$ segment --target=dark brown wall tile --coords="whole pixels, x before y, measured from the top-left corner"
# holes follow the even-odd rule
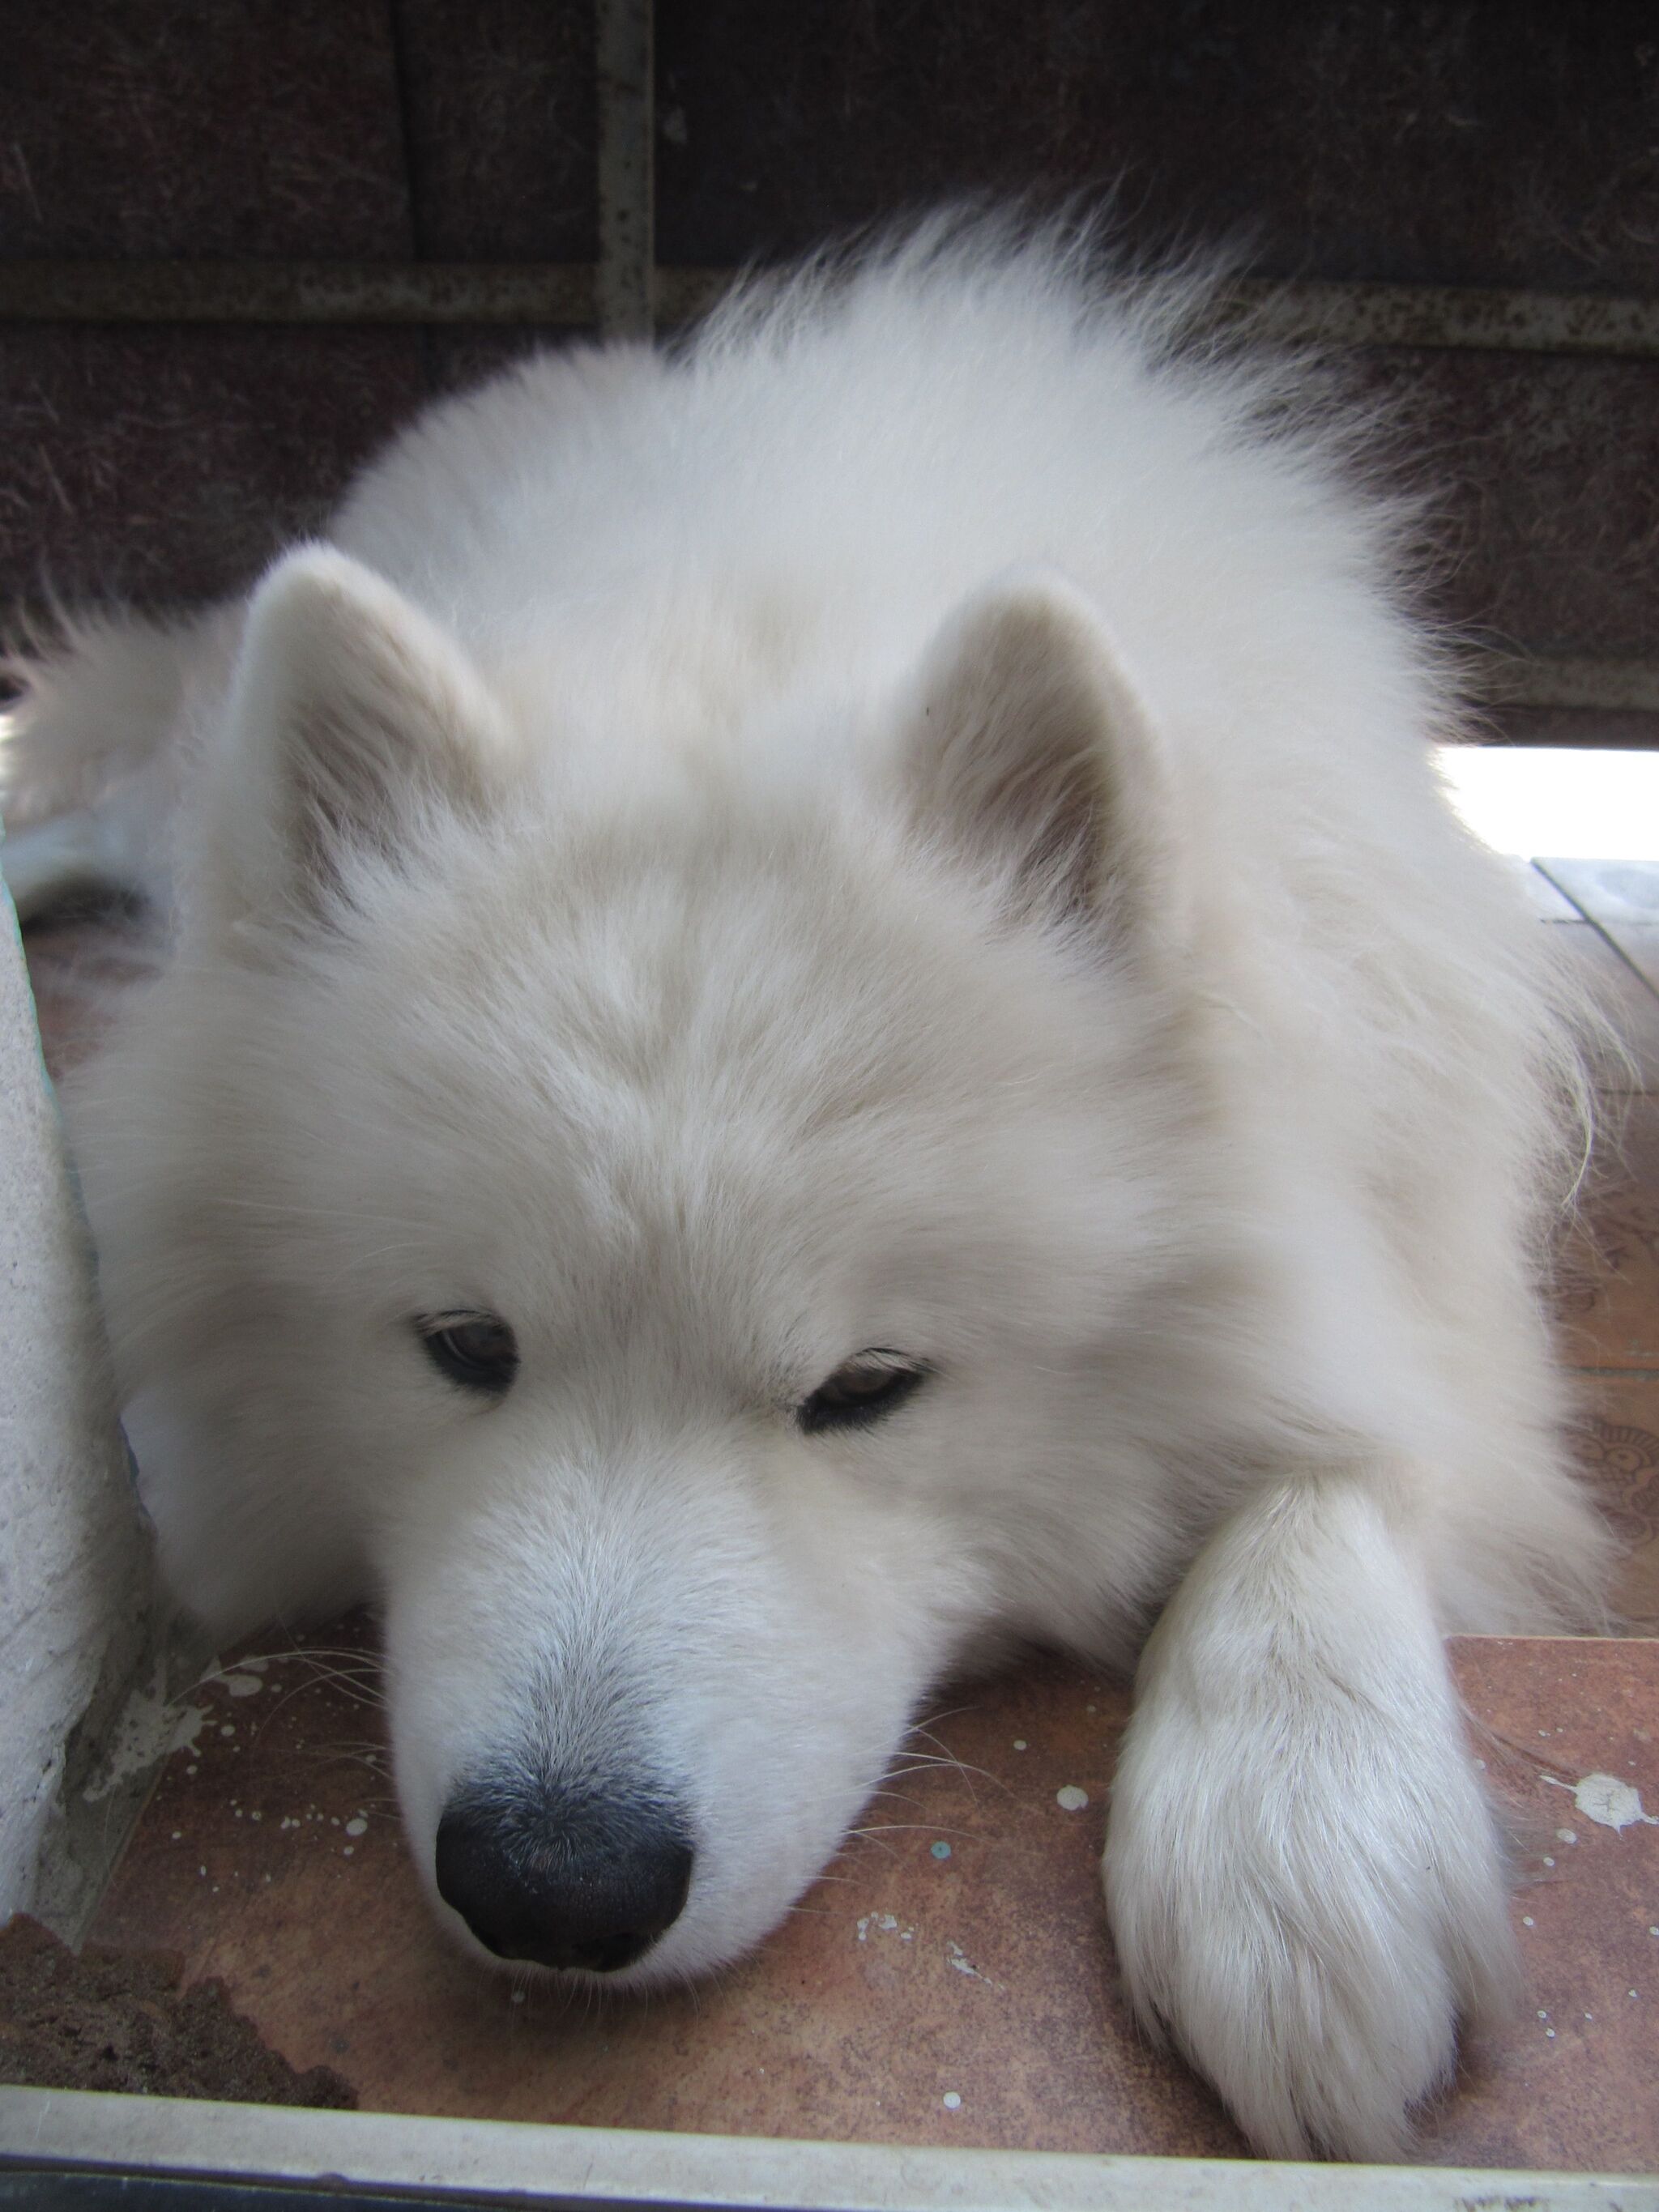
[[[1650,286],[1659,228],[1659,42],[1649,0],[1605,0],[1595,9],[1565,9],[1551,0],[1413,0],[1384,9],[1361,0],[1243,8],[1232,0],[1057,0],[1018,8],[997,0],[810,0],[785,9],[762,0],[663,0],[658,9],[660,234],[665,258],[720,262],[813,244],[827,231],[967,188],[1092,187],[1121,178],[1123,210],[1136,233],[1251,235],[1262,268],[1282,274],[1425,283]]]
[[[8,466],[0,488],[0,597],[33,596],[44,564],[65,591],[108,587],[179,599],[223,588],[283,537],[322,512],[354,465],[435,390],[464,389],[536,348],[568,341],[559,331],[492,325],[431,331],[16,326],[0,333],[0,405],[8,430]],[[1424,533],[1437,608],[1468,633],[1531,653],[1638,658],[1655,653],[1655,572],[1659,564],[1659,363],[1399,350],[1372,355],[1353,381],[1383,396],[1399,415],[1398,465],[1404,478],[1429,492],[1438,512]]]
[[[485,260],[591,259],[596,250],[592,11],[582,0],[392,0],[406,108],[417,251],[427,258]]]
[[[461,325],[434,330],[428,334],[427,366],[434,391],[439,392],[461,392],[477,385],[538,351],[569,344],[595,342],[592,331],[570,331],[550,326]]]
[[[24,0],[0,0],[0,254],[21,255],[350,258],[406,254],[410,245],[392,42],[386,0],[92,0],[59,11]]]
[[[40,599],[44,581],[70,600],[108,593],[169,602],[210,597],[241,585],[284,540],[315,523],[352,471],[424,395],[418,333],[410,331],[201,329],[186,331],[35,326],[6,331],[0,344],[0,420],[6,423],[4,476],[0,478],[0,604]]]
[[[1441,604],[1452,619],[1529,653],[1610,658],[1653,656],[1659,641],[1659,362],[1390,349],[1376,351],[1358,368],[1358,380],[1397,405],[1413,476],[1440,504]]]

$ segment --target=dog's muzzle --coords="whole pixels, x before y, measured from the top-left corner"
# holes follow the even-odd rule
[[[480,1943],[498,1956],[555,1968],[612,1973],[638,1960],[679,1916],[688,1895],[695,1856],[689,1824],[672,1800],[655,1793],[487,1778],[460,1785],[444,1810],[436,1838],[435,1875],[439,1894],[460,1915]]]

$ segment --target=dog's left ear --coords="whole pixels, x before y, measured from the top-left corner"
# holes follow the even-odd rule
[[[907,801],[917,828],[1000,885],[1013,909],[1037,917],[1095,916],[1167,939],[1183,933],[1169,779],[1163,743],[1093,607],[1066,581],[1041,572],[994,586],[961,608],[936,639],[924,662],[900,766]]]

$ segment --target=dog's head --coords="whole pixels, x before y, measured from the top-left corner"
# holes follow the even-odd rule
[[[285,562],[257,597],[222,742],[206,768],[199,875],[176,967],[131,1022],[84,1111],[85,1157],[112,1323],[165,1561],[182,1601],[225,1629],[372,1591],[384,1605],[398,1782],[415,1852],[457,1926],[501,1956],[645,1981],[725,1960],[766,1931],[837,1846],[941,1669],[995,1636],[1105,1636],[1145,1594],[1171,1539],[1146,1443],[1170,1419],[1146,1350],[1191,1289],[1194,1102],[1180,914],[1158,745],[1090,615],[1056,583],[1018,581],[959,612],[890,698],[796,702],[799,746],[837,766],[779,778],[707,759],[633,788],[561,772],[556,701],[533,730],[428,620],[343,556],[310,550]]]

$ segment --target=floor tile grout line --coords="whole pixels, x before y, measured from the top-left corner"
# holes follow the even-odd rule
[[[1581,908],[1588,925],[1611,950],[1645,996],[1659,1005],[1659,992],[1620,944],[1607,924]],[[1546,878],[1553,884],[1553,878]]]
[[[1659,1003],[1659,992],[1612,933],[1607,925],[1589,917],[1591,926],[1610,947],[1644,993],[1656,1003]]]

